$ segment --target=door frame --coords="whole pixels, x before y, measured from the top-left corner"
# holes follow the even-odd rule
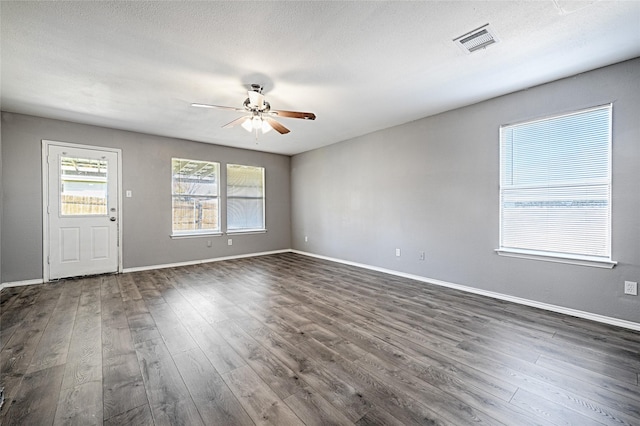
[[[118,148],[113,148],[48,140],[42,139],[42,209],[43,231],[43,243],[42,247],[43,263],[43,282],[50,282],[50,276],[49,256],[50,252],[49,229],[49,213],[47,212],[49,199],[49,176],[48,152],[50,146],[55,146],[111,152],[117,154],[117,199],[118,203],[117,216],[117,273],[123,273],[122,218],[122,205],[123,201],[122,192],[122,150]]]

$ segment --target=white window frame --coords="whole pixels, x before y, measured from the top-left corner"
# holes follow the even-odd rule
[[[184,158],[172,157],[171,162],[171,235],[170,233],[171,238],[187,238],[203,236],[218,236],[223,235],[221,229],[221,214],[222,204],[220,190],[221,170],[221,166],[219,162],[204,160],[188,159]],[[218,207],[217,210],[217,219],[218,229],[187,230],[174,230],[174,215],[175,211],[173,207],[174,198],[182,194],[174,194],[174,172],[173,174],[174,161],[182,161],[202,163],[207,163],[215,165],[217,169],[216,184],[216,191],[217,195],[213,196],[201,195],[192,195],[193,197],[205,199],[213,199],[217,200]]]
[[[618,263],[611,259],[611,203],[612,199],[611,190],[611,182],[612,158],[611,154],[612,144],[612,104],[607,104],[568,113],[555,115],[541,119],[525,121],[500,127],[500,203],[499,208],[500,218],[499,231],[499,248],[495,250],[499,255],[504,256],[571,264],[604,268],[612,268]],[[573,115],[586,113],[603,109],[609,109],[609,129],[607,157],[608,175],[607,179],[608,191],[608,223],[606,229],[608,241],[608,253],[604,256],[583,255],[526,249],[507,247],[503,247],[504,227],[503,219],[504,207],[504,195],[505,189],[512,189],[508,186],[503,186],[503,177],[506,172],[503,155],[505,147],[504,135],[506,130],[517,127],[567,117]],[[605,184],[603,179],[600,185]]]
[[[266,225],[266,172],[264,167],[248,165],[227,163],[225,168],[226,174],[226,219],[227,234],[239,234],[262,233],[267,232]],[[260,169],[262,177],[262,197],[249,197],[252,199],[262,199],[262,227],[254,228],[229,229],[229,216],[230,212],[229,205],[229,199],[242,198],[242,197],[230,196],[229,186],[230,188],[229,179],[229,167],[246,167]]]

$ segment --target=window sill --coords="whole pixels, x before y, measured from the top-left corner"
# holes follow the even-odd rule
[[[524,250],[508,249],[496,249],[495,252],[501,256],[511,257],[560,263],[609,269],[611,269],[617,265],[616,261],[594,258],[583,256],[566,256],[552,255],[548,253]]]
[[[267,230],[265,229],[253,229],[251,230],[237,230],[227,231],[226,235],[250,234],[262,234],[267,232]]]
[[[169,238],[173,239],[194,238],[203,237],[221,236],[224,234],[222,232],[216,231],[218,232],[195,233],[175,234],[171,234]]]

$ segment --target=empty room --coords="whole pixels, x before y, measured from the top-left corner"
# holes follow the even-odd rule
[[[640,425],[640,1],[523,1],[0,1],[0,425]]]

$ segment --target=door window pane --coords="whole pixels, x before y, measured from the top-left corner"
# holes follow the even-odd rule
[[[60,212],[62,216],[85,215],[107,215],[107,160],[77,158],[60,156],[60,177],[61,181],[60,200]]]

